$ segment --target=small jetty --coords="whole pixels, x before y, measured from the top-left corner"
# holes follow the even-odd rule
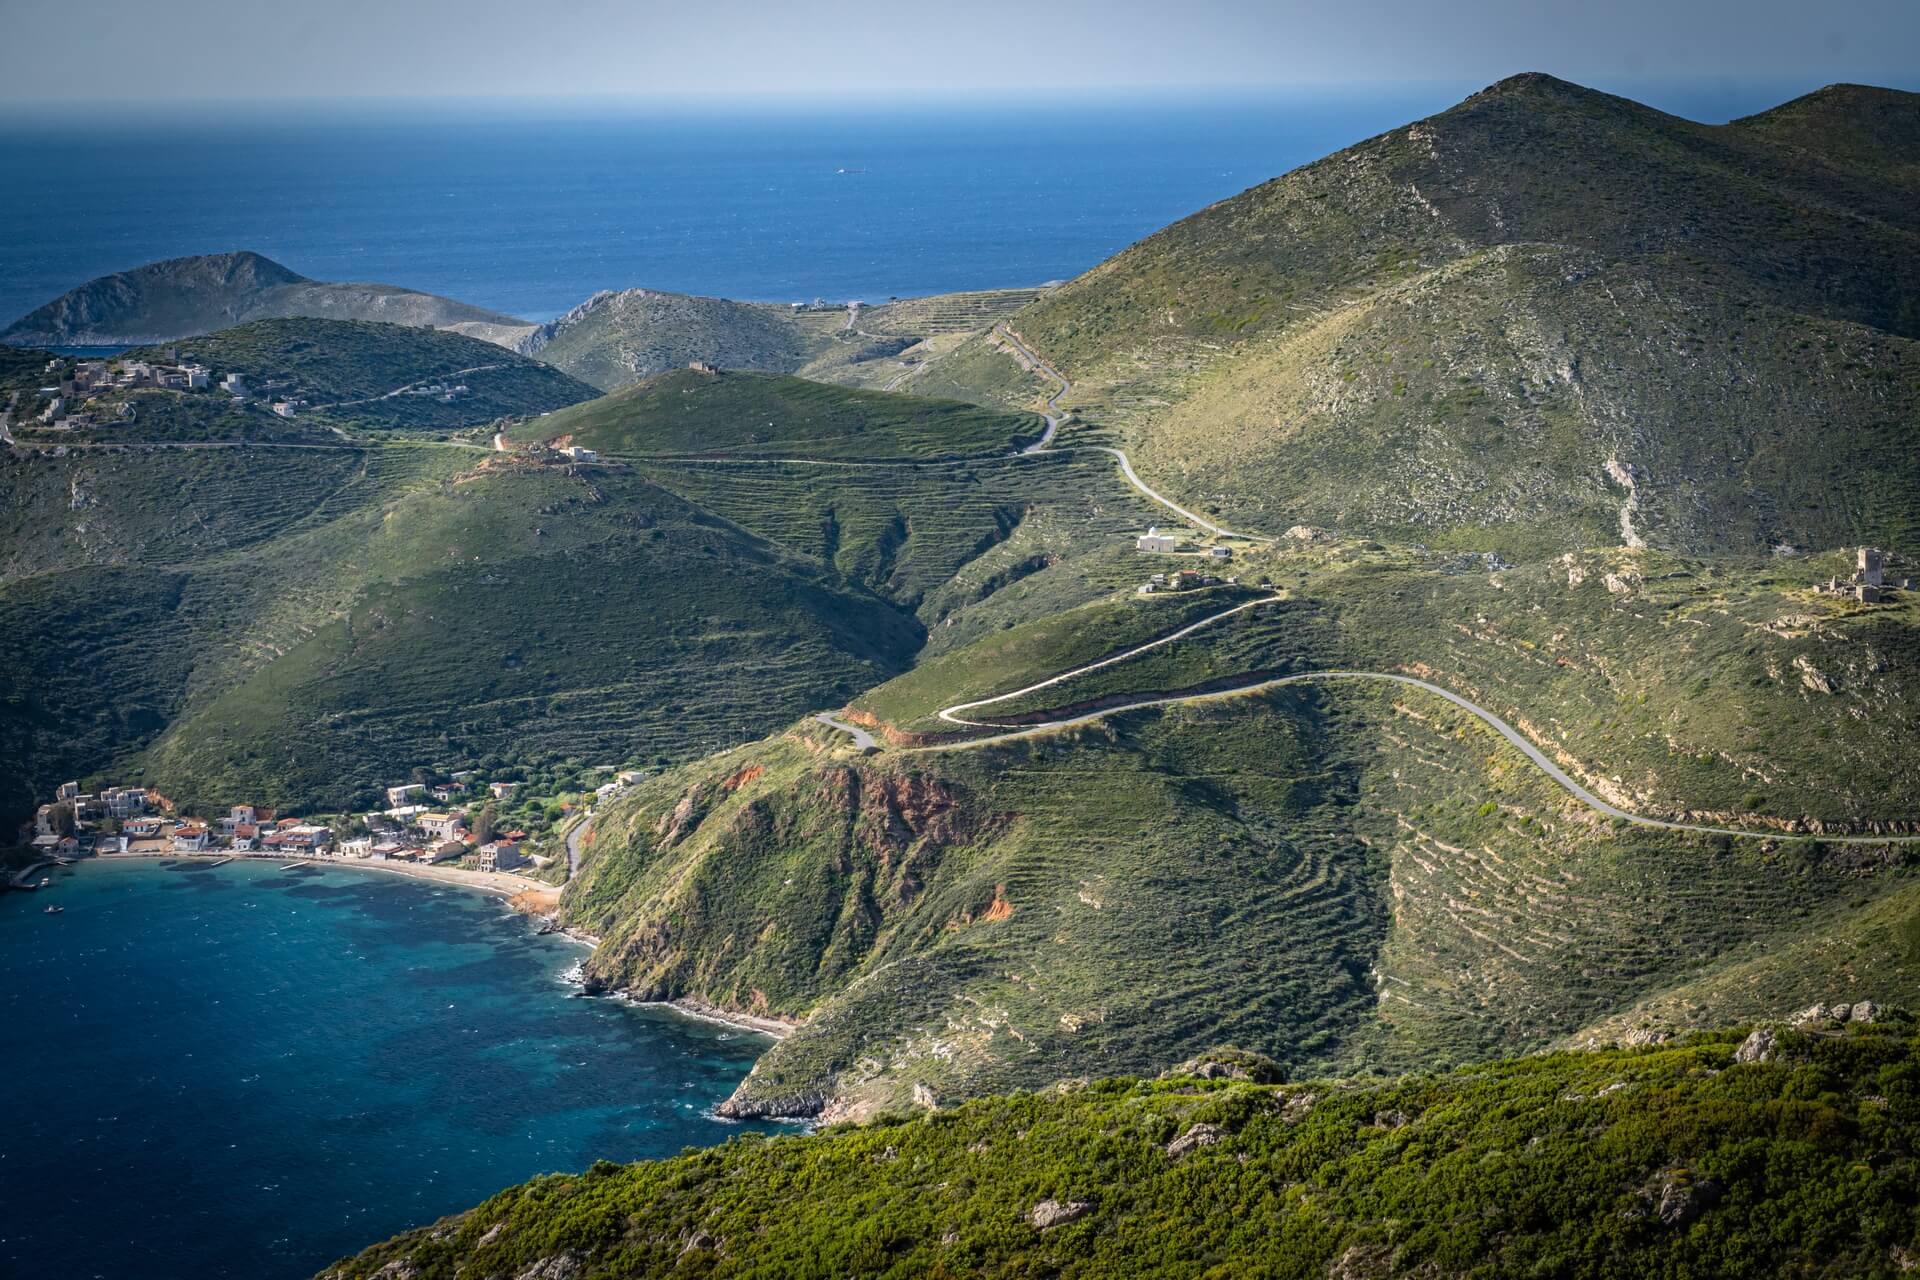
[[[283,865],[278,869],[282,871],[290,871],[298,869],[306,865],[304,862],[296,861]]]
[[[236,861],[235,856],[226,856],[210,864],[210,868],[216,868],[227,864]]]
[[[4,884],[8,888],[24,891],[35,891],[46,881],[44,877],[38,881],[32,880],[36,874],[46,868],[56,865],[56,860],[41,860],[26,867]]]

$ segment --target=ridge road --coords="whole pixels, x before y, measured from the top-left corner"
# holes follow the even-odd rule
[[[1354,671],[1318,671],[1265,679],[1232,688],[1187,695],[1145,698],[1065,719],[1047,722],[961,742],[904,748],[908,752],[937,752],[969,749],[1023,739],[1091,722],[1130,710],[1222,699],[1293,684],[1339,680],[1373,680],[1411,686],[1440,697],[1482,720],[1522,753],[1563,790],[1597,812],[1641,826],[1667,830],[1767,839],[1813,839],[1828,843],[1862,844],[1917,843],[1920,835],[1817,835],[1743,829],[1677,822],[1635,814],[1603,800],[1576,781],[1515,728],[1489,710],[1441,686],[1413,677],[1389,673]],[[980,727],[995,727],[959,719],[950,714],[1040,688],[1131,656],[1134,650],[1000,697],[943,708],[937,715],[952,722]],[[1224,615],[1207,618],[1185,630],[1189,632]],[[1177,637],[1169,636],[1141,648],[1149,648]]]

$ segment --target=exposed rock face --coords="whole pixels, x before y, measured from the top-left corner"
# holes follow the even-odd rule
[[[1189,1076],[1205,1079],[1230,1079],[1262,1084],[1285,1083],[1286,1070],[1273,1059],[1255,1052],[1228,1047],[1205,1052],[1183,1062],[1162,1073],[1161,1079]]]
[[[569,1252],[551,1256],[538,1260],[515,1276],[515,1280],[573,1280],[584,1273],[584,1264],[579,1255]]]
[[[1734,1052],[1734,1062],[1739,1063],[1755,1063],[1767,1061],[1772,1055],[1776,1042],[1776,1035],[1770,1028],[1761,1027],[1754,1030]]]
[[[1717,1180],[1695,1176],[1685,1169],[1670,1169],[1662,1171],[1642,1193],[1642,1197],[1653,1217],[1663,1225],[1672,1228],[1682,1227],[1694,1221],[1721,1199],[1722,1189]]]
[[[1048,1198],[1036,1204],[1026,1217],[1036,1229],[1044,1230],[1078,1220],[1090,1212],[1093,1206],[1088,1202],[1078,1201],[1062,1202]]]
[[[1221,1126],[1203,1123],[1194,1125],[1170,1143],[1165,1149],[1168,1156],[1177,1158],[1198,1147],[1216,1145],[1229,1135]]]

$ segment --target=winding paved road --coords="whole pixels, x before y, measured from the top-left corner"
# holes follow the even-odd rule
[[[823,711],[814,715],[813,719],[832,728],[845,732],[852,736],[857,747],[863,750],[878,750],[881,746],[871,733],[859,727],[841,720],[832,713]]]
[[[1273,541],[1266,535],[1235,531],[1219,525],[1179,505],[1146,484],[1135,471],[1127,455],[1121,449],[1100,445],[1080,445],[1059,451],[1067,452],[1074,448],[1086,448],[1109,454],[1117,459],[1124,478],[1141,493],[1194,525],[1220,537],[1232,537],[1255,541]],[[1071,388],[1071,383],[1055,369],[1037,356],[1022,340],[1003,324],[998,327],[998,332],[1033,368],[1057,383],[1059,387],[1047,401],[1047,431],[1039,442],[1018,452],[1022,455],[1053,451],[1051,444],[1061,415],[1057,414],[1059,402]]]
[[[1675,822],[1636,814],[1608,803],[1581,785],[1516,729],[1490,711],[1445,688],[1414,677],[1387,673],[1352,671],[1323,671],[1259,680],[1238,687],[1191,695],[1145,698],[1071,718],[1043,723],[967,741],[905,749],[914,752],[934,752],[970,749],[1027,738],[1086,723],[1131,710],[1227,698],[1291,684],[1339,680],[1381,681],[1411,686],[1440,697],[1481,719],[1521,752],[1559,786],[1587,806],[1603,814],[1641,826],[1678,831],[1765,839],[1814,839],[1829,843],[1861,844],[1920,843],[1920,835],[1849,836],[1845,835],[1803,835]],[[948,719],[947,713],[982,704],[974,703],[947,708],[939,714]]]
[[[1126,661],[1142,653],[1173,642],[1224,619],[1255,607],[1280,601],[1282,596],[1271,595],[1246,602],[1203,618],[1166,635],[1116,655],[1054,676],[1023,688],[988,698],[947,707],[937,713],[938,717],[951,723],[973,727],[1005,727],[986,722],[961,718],[957,713],[1014,699],[1069,680],[1086,673]]]

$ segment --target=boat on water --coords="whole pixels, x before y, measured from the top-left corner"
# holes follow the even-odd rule
[[[58,905],[50,905],[43,909],[45,914],[56,914],[64,912],[64,908]]]

